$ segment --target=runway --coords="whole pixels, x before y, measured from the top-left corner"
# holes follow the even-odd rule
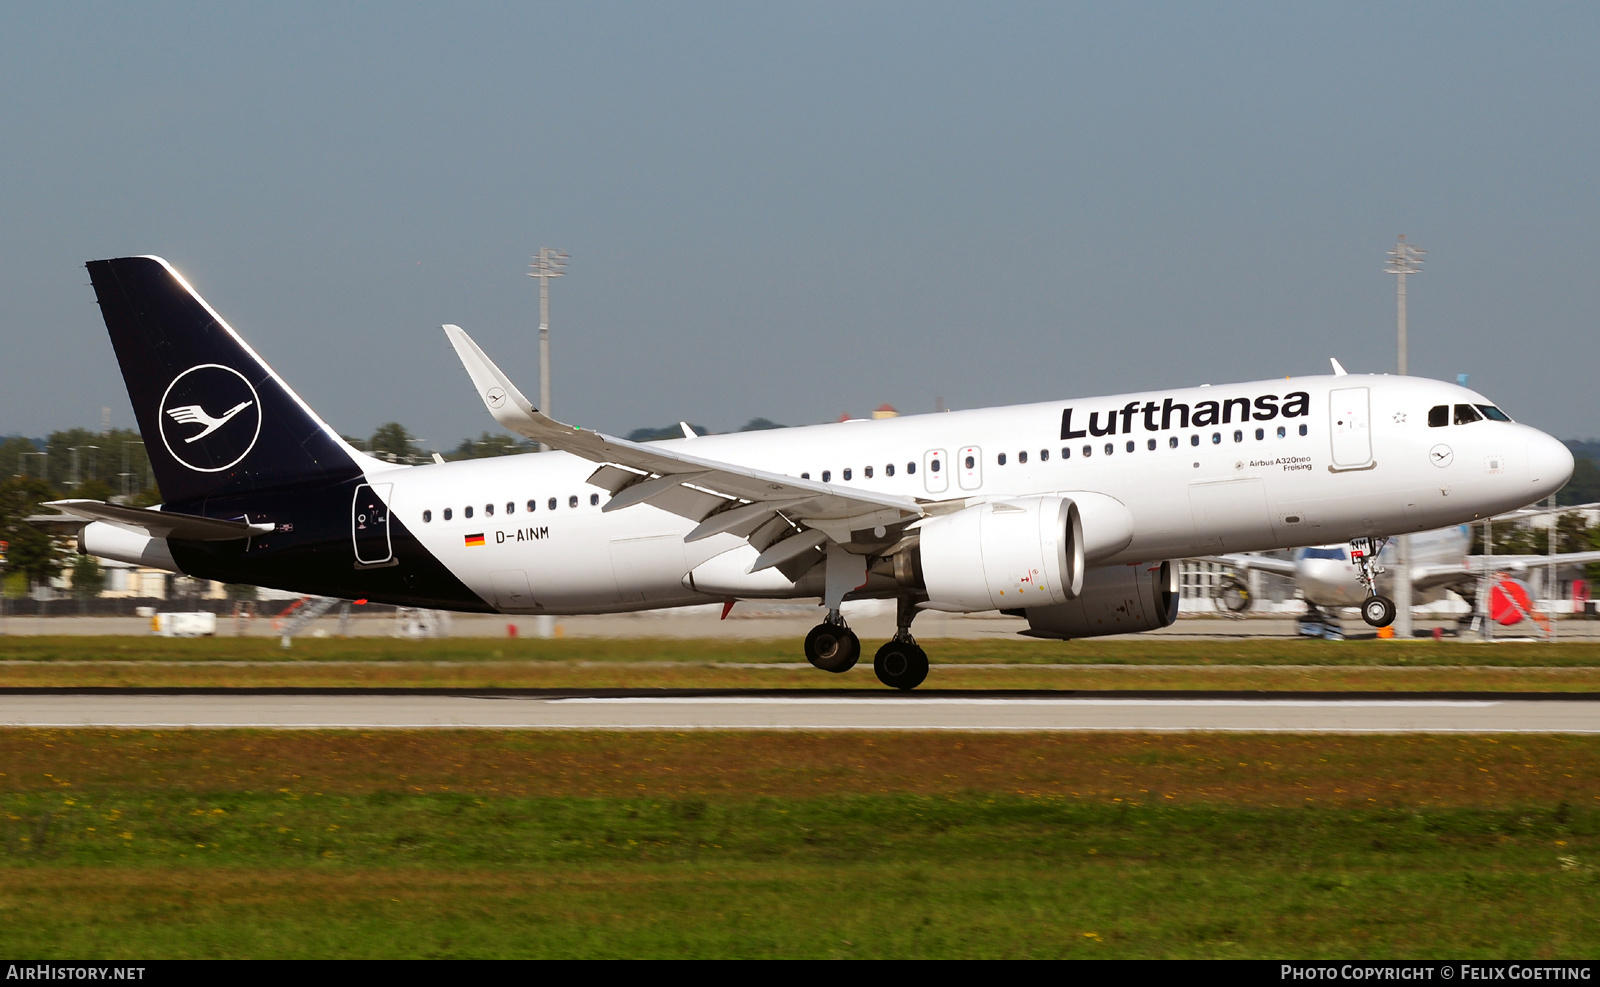
[[[859,730],[1253,732],[1322,733],[1600,733],[1600,697],[1485,695],[1191,694],[1029,693],[1025,694],[741,692],[666,694],[659,692],[562,693],[525,691],[477,692],[436,690],[168,691],[7,690],[0,698],[0,726],[46,728],[197,729],[205,728],[308,729]]]

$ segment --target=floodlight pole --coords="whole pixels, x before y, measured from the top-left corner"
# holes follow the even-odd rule
[[[565,252],[542,246],[530,267],[528,277],[539,279],[540,289],[539,356],[540,372],[540,387],[539,410],[547,415],[551,415],[549,329],[549,280],[564,276],[564,269],[568,256]],[[545,445],[540,442],[537,449],[544,451]]]
[[[1389,262],[1384,271],[1397,276],[1397,370],[1402,377],[1408,374],[1408,338],[1406,282],[1409,275],[1420,273],[1424,251],[1407,243],[1404,234],[1400,234],[1395,247],[1388,253]],[[1411,640],[1414,631],[1412,610],[1413,600],[1411,572],[1411,546],[1409,534],[1402,534],[1397,540],[1397,575],[1395,581],[1395,634],[1401,640]]]

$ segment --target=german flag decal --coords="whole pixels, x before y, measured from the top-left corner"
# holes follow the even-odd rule
[[[483,533],[470,534],[465,536],[465,547],[480,547],[485,545],[485,537]]]

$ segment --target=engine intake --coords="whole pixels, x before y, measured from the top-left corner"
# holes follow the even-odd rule
[[[922,524],[918,548],[921,582],[929,597],[926,607],[951,612],[971,612],[1064,603],[1075,597],[1083,586],[1085,566],[1083,529],[1076,504],[1068,498],[1048,496],[983,503]],[[911,574],[895,573],[902,582]]]

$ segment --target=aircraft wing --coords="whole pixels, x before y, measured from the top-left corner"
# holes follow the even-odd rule
[[[1292,578],[1297,575],[1297,564],[1292,560],[1280,559],[1248,554],[1230,554],[1228,555],[1195,557],[1194,561],[1217,563],[1226,565],[1240,571],[1254,570]]]
[[[259,536],[274,530],[274,524],[250,523],[110,504],[93,500],[70,499],[45,503],[41,506],[57,508],[63,515],[30,517],[28,521],[58,528],[70,526],[78,530],[92,521],[105,521],[123,526],[146,530],[152,537],[197,541],[229,541]]]
[[[1478,555],[1469,557],[1468,565],[1472,574],[1481,574],[1486,571],[1524,570],[1539,568],[1553,563],[1559,566],[1578,565],[1600,562],[1600,551],[1561,553],[1553,555]]]
[[[755,568],[775,565],[821,543],[813,537],[802,549],[794,544],[795,523],[822,532],[825,537],[848,547],[852,532],[906,524],[940,509],[912,498],[832,485],[710,459],[653,444],[638,443],[561,423],[537,410],[462,328],[450,324],[442,327],[491,415],[505,428],[543,444],[600,464],[588,482],[610,491],[613,496],[602,510],[610,512],[644,502],[699,523],[684,539],[691,542],[726,531],[748,539],[762,553]]]

